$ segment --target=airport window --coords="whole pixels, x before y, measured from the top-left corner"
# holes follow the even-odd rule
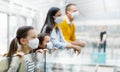
[[[17,17],[15,16],[9,16],[9,42],[15,37],[16,33],[16,31],[19,25],[17,23]]]
[[[0,14],[0,55],[2,55],[7,52],[7,14],[1,13]]]
[[[9,42],[15,37],[17,29],[21,26],[25,25],[26,21],[24,17],[20,16],[16,16],[12,15],[13,16],[9,16]]]
[[[31,26],[32,26],[33,22],[32,18],[27,18],[26,21],[26,25]]]

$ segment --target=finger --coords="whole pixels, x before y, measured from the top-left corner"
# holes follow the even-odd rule
[[[41,50],[37,50],[37,52],[42,53],[44,52]]]

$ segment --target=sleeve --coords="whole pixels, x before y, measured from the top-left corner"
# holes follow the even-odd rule
[[[20,58],[16,56],[15,58],[14,56],[11,62],[10,67],[7,72],[17,72],[17,71],[19,68],[20,62],[21,64],[21,59]]]
[[[76,40],[76,36],[75,31],[76,33],[75,26],[73,23],[73,29],[72,27],[73,33],[72,31],[73,34],[71,36],[71,41],[75,41]]]
[[[51,42],[52,42],[54,47],[58,48],[63,49],[65,48],[67,44],[65,42],[61,42],[59,41],[61,40],[57,39],[57,35],[55,29],[53,29],[53,30],[50,37],[51,37]]]
[[[64,37],[60,28],[59,29],[60,33],[59,31],[60,35],[60,38],[61,42],[67,42]]]
[[[67,42],[70,42],[70,40],[68,36],[68,34],[66,30],[67,30],[66,27],[65,23],[64,25],[65,21],[65,20],[60,24],[59,25],[59,26],[61,30],[62,34],[64,38]]]

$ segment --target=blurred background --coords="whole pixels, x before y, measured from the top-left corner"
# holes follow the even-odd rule
[[[66,5],[70,3],[72,3],[76,4],[80,14],[79,15],[77,19],[76,21],[75,19],[76,27],[76,31],[77,38],[78,40],[82,40],[86,42],[86,46],[82,49],[82,51],[80,55],[73,54],[72,56],[68,56],[62,57],[62,56],[63,52],[55,62],[61,62],[63,61],[67,63],[62,63],[69,65],[64,67],[64,72],[108,72],[106,71],[113,72],[120,72],[120,27],[120,0],[0,0],[0,55],[1,57],[4,53],[8,52],[9,48],[10,41],[15,37],[16,30],[21,26],[24,25],[29,25],[35,27],[35,28],[37,31],[37,33],[39,33],[43,25],[44,21],[45,20],[47,11],[52,7],[59,7],[63,13],[64,16],[64,10]],[[96,57],[92,58],[91,55],[91,54],[96,53],[98,48],[97,47],[97,42],[99,38],[100,28],[101,25],[104,25],[107,32],[107,39],[106,56],[102,59],[104,60],[105,58],[105,63],[104,61],[101,63],[97,62],[93,62],[93,59]],[[61,57],[65,59],[59,60],[58,59],[61,58]],[[56,72],[62,72],[60,71],[53,71]],[[67,68],[65,68],[69,66],[71,67]],[[97,59],[101,57],[99,55],[99,57]],[[55,55],[51,56],[54,57],[54,56]],[[73,57],[73,61],[72,59]]]

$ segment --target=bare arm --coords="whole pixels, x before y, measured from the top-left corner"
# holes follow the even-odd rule
[[[105,33],[103,36],[103,40],[100,42],[102,43],[106,40],[107,36]]]

